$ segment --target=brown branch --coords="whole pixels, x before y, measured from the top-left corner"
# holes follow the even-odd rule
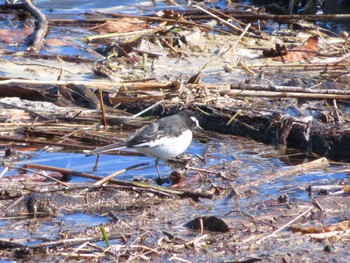
[[[136,18],[151,21],[156,21],[173,23],[178,24],[194,26],[210,31],[218,32],[221,33],[226,34],[230,34],[230,32],[212,27],[205,24],[201,24],[190,21],[180,21],[176,19],[165,18],[159,17],[143,16],[124,14],[107,13],[103,12],[96,12],[98,13],[111,16],[115,18],[127,17],[130,18]],[[56,21],[51,20],[50,23],[53,22],[65,22],[64,20]],[[109,19],[105,19],[104,21],[111,20]],[[72,20],[68,20],[68,22],[72,22]]]
[[[38,9],[34,6],[30,0],[24,0],[25,10],[26,10],[36,19],[35,26],[35,30],[31,36],[33,39],[31,44],[28,50],[33,53],[38,53],[42,48],[44,43],[44,39],[47,33],[48,29],[48,22],[45,15]]]
[[[316,99],[335,99],[350,100],[350,94],[345,95],[341,94],[334,94],[316,93],[312,93],[292,92],[270,91],[253,91],[237,89],[231,89],[233,90],[229,90],[226,92],[221,92],[226,95],[234,97],[262,97],[283,98],[295,98]]]
[[[237,11],[231,12],[225,12],[226,14],[230,14],[231,17],[235,19],[248,20],[270,20],[287,22],[291,22],[299,20],[315,21],[320,20],[347,20],[350,18],[350,14],[304,14],[282,15],[278,15],[262,13],[257,13]],[[229,32],[211,27],[207,25],[203,24],[199,24],[189,21],[179,21],[175,19],[166,18],[160,17],[156,17],[153,15],[148,16],[144,16],[124,14],[109,13],[103,12],[98,12],[98,13],[115,17],[127,17],[136,18],[149,21],[156,21],[177,23],[187,25],[194,25],[205,29],[223,33],[228,34]],[[58,23],[103,23],[111,19],[97,18],[95,19],[87,19],[83,21],[76,20],[70,19],[50,20],[49,23],[57,24]],[[213,17],[207,14],[194,16],[190,14],[186,15],[187,10],[183,11],[178,11],[179,14],[188,19],[195,20],[201,20],[210,19]],[[227,16],[222,15],[217,12],[218,16],[227,19]],[[221,14],[226,10],[220,10]]]
[[[258,20],[270,20],[281,21],[302,20],[314,21],[321,20],[346,20],[350,19],[350,14],[303,14],[281,15],[269,14],[265,13],[261,13],[242,11],[236,9],[232,11],[228,10],[218,10],[222,13],[228,14],[236,19],[253,20],[251,19]],[[204,19],[213,18],[202,12],[196,12],[200,15],[193,16],[193,10],[186,10],[182,11],[176,11],[185,18],[190,15],[191,20],[200,19]],[[161,17],[156,17],[152,16],[134,16],[140,19],[147,19],[151,20],[162,19]],[[100,12],[100,13],[110,15],[114,17],[130,17],[134,15],[123,14],[119,14],[105,13]],[[224,19],[228,17],[221,15]],[[166,19],[161,21],[167,21]]]
[[[107,123],[105,109],[104,105],[103,98],[102,90],[100,88],[99,91],[99,96],[100,104],[101,112],[102,116],[101,116],[105,132],[107,129]]]
[[[22,138],[18,138],[14,136],[0,136],[0,141],[6,141],[15,142],[26,143],[32,145],[45,145],[43,146],[51,145],[65,147],[71,149],[78,149],[78,150],[82,149],[86,149],[91,150],[95,148],[95,146],[90,146],[86,145],[82,144],[84,143],[78,144],[79,142],[77,141],[73,144],[72,142],[68,143],[69,142],[65,143],[55,142],[47,140],[45,141],[30,139]]]
[[[28,37],[30,45],[28,49],[28,51],[32,52],[33,53],[37,53],[42,49],[44,42],[44,38],[47,33],[48,29],[48,22],[45,15],[37,8],[34,6],[30,0],[23,0],[23,4],[9,4],[4,6],[4,5],[0,6],[0,9],[15,9],[13,10],[23,9],[30,13],[36,20],[35,23],[35,29],[33,33]]]
[[[40,80],[12,79],[0,80],[0,87],[6,85],[19,85],[24,84],[28,86],[49,85],[56,85],[71,86],[69,85],[78,86],[91,87],[93,88],[98,87],[103,91],[112,91],[116,92],[117,89],[122,88],[128,91],[134,91],[149,90],[154,91],[154,89],[160,89],[164,90],[165,89],[176,90],[179,88],[178,81],[162,83],[163,82],[125,82],[89,81],[54,81]]]
[[[109,182],[117,185],[135,187],[144,191],[148,191],[156,194],[163,195],[167,195],[178,196],[184,198],[188,197],[194,199],[203,198],[207,198],[211,199],[213,194],[207,194],[196,192],[178,190],[157,186],[153,186],[146,183],[138,182],[131,182],[119,180],[111,179],[110,178]],[[64,174],[68,175],[72,175],[87,178],[97,180],[102,180],[105,178],[99,176],[67,169],[49,166],[34,164],[24,164],[23,168],[28,168],[44,170],[55,171]]]
[[[314,88],[315,89],[295,86],[275,86],[259,84],[253,84],[249,85],[240,83],[233,83],[230,85],[230,89],[237,89],[251,91],[265,91],[286,92],[306,93],[325,94],[333,94],[346,95],[350,95],[350,93],[348,90],[334,89],[330,89],[320,88],[321,85],[317,85],[313,86]]]

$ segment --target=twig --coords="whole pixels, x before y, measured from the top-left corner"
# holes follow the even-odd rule
[[[0,174],[0,178],[2,178],[4,174],[6,174],[9,169],[9,167],[5,167],[1,172]]]
[[[343,190],[344,185],[310,185],[308,188],[310,192],[323,191],[336,191]],[[341,173],[340,171],[339,173]]]
[[[162,38],[160,39],[163,44],[168,47],[173,54],[179,56],[180,54],[180,52],[168,42],[165,38]]]
[[[157,58],[161,56],[166,56],[166,54],[164,53],[158,52],[154,52],[146,50],[143,50],[138,48],[132,47],[132,50],[137,53],[143,54],[147,54],[149,57],[153,57]]]
[[[238,64],[250,74],[253,76],[257,75],[256,74],[253,70],[248,67],[244,62],[240,61],[239,62]]]
[[[295,64],[297,63],[281,64],[280,62],[276,62],[272,64],[252,64],[248,67],[253,68],[259,68],[257,69],[266,68],[292,68],[301,70],[305,71],[306,70],[315,70],[328,69],[328,70],[332,69],[336,70],[337,69],[342,69],[345,71],[347,67],[347,63],[340,63],[345,58],[341,57],[338,61],[333,62],[329,64],[320,63],[316,63],[310,64],[301,63]],[[232,66],[229,68],[234,69],[239,69],[242,67],[238,66]]]
[[[234,29],[237,31],[242,31],[242,29],[237,27],[223,19],[217,16],[205,9],[198,5],[194,5],[192,6],[208,14],[221,22]]]
[[[350,92],[346,91],[347,90],[335,89],[330,89],[320,88],[321,84],[313,85],[315,86],[304,88],[306,87],[292,86],[275,86],[260,84],[248,84],[236,83],[232,83],[230,86],[231,89],[253,90],[260,91],[272,91],[289,92],[310,93],[334,94],[337,94],[350,95]],[[207,88],[210,89],[210,87]]]
[[[316,239],[321,239],[330,238],[336,236],[341,236],[350,235],[350,229],[346,229],[348,230],[335,231],[323,233],[312,234],[308,235],[310,237]]]
[[[142,163],[140,164],[133,165],[129,167],[128,167],[116,172],[111,174],[106,177],[105,177],[94,184],[93,186],[100,186],[109,181],[117,176],[122,174],[129,170],[134,169],[138,167],[144,166],[149,164],[147,163]]]
[[[255,242],[258,244],[262,242],[264,240],[273,236],[277,233],[281,231],[288,226],[294,222],[308,213],[313,209],[313,207],[309,207],[308,209],[298,216],[293,219],[287,223],[270,234],[262,238]]]
[[[73,130],[73,131],[65,135],[60,138],[59,137],[58,143],[62,143],[69,137],[78,133],[82,131],[81,127],[80,129]]]
[[[94,88],[98,87],[104,91],[110,91],[117,92],[119,88],[125,88],[129,91],[151,90],[158,89],[169,89],[174,90],[176,82],[169,82],[165,83],[153,82],[152,83],[146,82],[114,82],[88,81],[56,81],[38,80],[34,80],[16,79],[10,78],[12,79],[2,80],[0,82],[0,86],[5,85],[19,85],[21,84],[37,86],[42,85],[72,86],[70,85],[77,86],[82,86]]]
[[[141,36],[148,33],[151,33],[155,31],[155,29],[147,29],[145,30],[137,31],[121,33],[114,33],[95,35],[91,36],[87,36],[84,38],[90,42],[94,40],[104,39],[109,38],[128,37],[132,37]]]
[[[218,91],[218,85],[206,84],[200,84],[214,93],[226,94],[234,96],[238,95],[243,96],[255,96],[278,97],[310,98],[313,99],[342,99],[346,100],[350,98],[350,92],[345,90],[331,90],[327,89],[321,90],[316,90],[304,89],[304,92],[301,87],[272,86],[264,85],[244,85],[240,83],[234,83],[230,85],[221,85]],[[163,89],[177,90],[176,86],[177,82],[158,83],[158,82],[151,83],[139,82],[123,82],[113,83],[109,82],[79,81],[44,81],[34,80],[12,79],[0,81],[0,85],[18,85],[23,84],[36,86],[41,85],[67,85],[65,86],[74,85],[78,86],[80,85],[94,88],[97,86],[102,90],[116,92],[116,89],[121,88],[125,88],[128,92],[133,91],[139,91],[159,89]],[[288,92],[288,90],[293,90],[293,89],[299,92]],[[262,89],[266,92],[260,91]]]
[[[250,20],[257,20],[255,19],[264,20],[271,20],[285,22],[290,22],[294,20],[304,20],[308,21],[327,20],[347,20],[350,18],[350,14],[304,14],[298,15],[300,14],[284,15],[278,15],[263,13],[262,13],[240,12],[242,13],[238,13],[232,14],[233,17],[237,19]]]
[[[202,235],[193,239],[193,240],[188,241],[190,242],[186,242],[186,245],[189,246],[197,247],[198,243],[204,239],[206,239],[210,236],[207,234],[203,235]]]
[[[238,45],[238,44],[247,32],[251,25],[250,22],[245,28],[244,30],[234,44],[229,47],[224,53],[222,53],[220,57],[223,58],[224,58],[225,54],[227,54]]]
[[[48,22],[45,15],[37,8],[34,6],[30,0],[23,0],[23,2],[25,9],[26,10],[35,18],[36,18],[35,26],[35,30],[31,36],[29,37],[34,39],[30,42],[32,42],[28,50],[33,53],[37,53],[42,49],[44,42],[44,38],[47,33],[48,29]]]
[[[211,174],[220,175],[221,172],[214,171],[206,169],[194,167],[191,167],[187,166],[186,169],[200,172]]]
[[[60,261],[59,262],[59,263],[63,263],[66,262],[69,257],[71,257],[87,245],[90,242],[85,242],[79,246],[67,255]]]
[[[234,16],[234,13],[238,13],[234,11],[232,16],[229,11],[228,13],[229,9],[219,11],[219,9],[211,8],[207,6],[205,6],[206,8],[212,12],[217,14],[224,18],[234,21],[236,23],[245,27],[247,26],[247,24],[238,19],[237,20]],[[271,35],[270,37],[267,33],[262,32],[261,30],[251,26],[250,28],[254,31],[260,36],[260,35],[265,39],[271,39]],[[257,35],[256,37],[258,37]]]
[[[24,168],[28,168],[44,170],[55,171],[64,174],[68,175],[72,175],[86,178],[90,179],[99,180],[103,179],[103,177],[97,176],[92,174],[75,171],[73,170],[56,167],[43,165],[33,164],[29,164],[31,163],[27,164],[24,164],[23,166]],[[128,186],[133,185],[129,182],[119,181],[113,180],[109,180],[110,182],[115,183],[121,185],[126,185]]]
[[[81,150],[82,149],[86,149],[91,150],[95,148],[94,146],[82,145],[84,144],[79,145],[70,143],[62,143],[50,141],[34,140],[33,139],[19,138],[12,136],[0,136],[0,141],[4,141],[19,142],[27,144],[36,145],[43,145],[48,146],[46,145],[51,145],[69,148],[72,149],[77,149]]]
[[[100,105],[102,117],[102,120],[105,132],[107,129],[107,122],[106,117],[104,104],[103,99],[102,91],[103,90],[99,89],[99,95]]]
[[[339,108],[338,108],[336,99],[333,99],[333,105],[332,109],[334,113],[335,116],[335,120],[339,123],[341,122],[341,120],[339,112]]]
[[[189,261],[179,257],[174,254],[169,258],[171,261],[186,263],[192,263],[192,261]]]
[[[66,187],[69,187],[70,185],[66,183],[56,179],[48,175],[47,175],[45,171],[38,172],[30,169],[25,168],[21,168],[21,170],[28,171],[39,175],[51,180],[60,184]]]
[[[113,17],[117,17],[119,18],[121,17],[136,18],[144,20],[155,21],[167,22],[182,25],[180,24],[194,26],[210,31],[218,32],[224,34],[230,34],[227,31],[219,29],[203,24],[197,23],[190,21],[179,21],[178,19],[174,19],[158,17],[153,17],[141,16],[125,14],[108,13],[104,12],[96,12],[98,13],[106,15]],[[68,22],[72,22],[71,18],[70,20],[65,20]],[[104,22],[108,19],[105,19],[100,22]]]
[[[25,196],[26,195],[21,195],[23,196],[18,197],[15,201],[11,203],[4,209],[3,208],[1,212],[4,214],[8,211],[13,207],[23,200]]]
[[[29,247],[33,249],[45,249],[49,247],[66,245],[67,247],[68,245],[81,244],[87,242],[96,242],[103,241],[103,238],[101,237],[89,237],[85,238],[75,238],[59,240],[41,243],[42,244],[37,244],[30,246]],[[116,239],[120,238],[120,235],[115,235],[117,236],[108,237],[111,239]]]
[[[287,92],[265,91],[250,91],[246,90],[232,89],[233,90],[224,91],[220,92],[223,93],[228,96],[237,97],[256,97],[289,98],[295,98],[316,99],[335,99],[350,100],[350,95],[333,94],[315,93],[311,93],[291,92]]]
[[[140,112],[129,117],[125,117],[125,122],[130,121],[128,120],[135,119],[137,117],[142,115],[143,114],[156,107],[164,101],[164,99],[161,100],[155,103],[149,107],[141,111]]]
[[[137,187],[144,191],[148,191],[162,195],[167,195],[171,194],[173,196],[178,196],[184,198],[196,198],[194,199],[202,198],[206,198],[211,199],[213,194],[207,194],[195,192],[187,191],[183,191],[157,186],[153,186],[146,183],[133,181],[133,182],[119,180],[111,179],[110,178],[109,182],[118,185],[122,186]],[[91,179],[97,180],[101,180],[104,178],[102,177],[91,174],[79,172],[72,170],[55,167],[35,164],[26,164],[22,167],[27,168],[55,171],[64,174],[78,176]]]
[[[261,224],[269,226],[273,228],[273,229],[277,229],[277,227],[273,225],[256,218],[257,217],[255,217],[248,213],[240,210],[233,210],[225,214],[225,216],[230,214],[233,213],[238,213],[246,216],[252,220],[253,221],[255,221]]]
[[[236,111],[236,112],[230,119],[226,124],[227,127],[229,125],[238,118],[236,117],[239,116],[242,112],[242,110],[240,109]]]
[[[79,259],[80,261],[84,259],[91,259],[92,262],[97,256],[97,255],[89,253],[82,253],[80,252],[76,253],[70,252],[68,253],[64,252],[60,252],[55,255],[60,256],[62,256],[66,258],[71,257],[75,257]],[[68,262],[63,260],[60,262]]]
[[[265,91],[269,94],[268,92],[280,92],[283,94],[290,94],[288,93],[297,94],[301,93],[312,94],[322,94],[327,95],[332,94],[337,95],[335,94],[342,95],[350,95],[350,92],[346,90],[336,89],[322,89],[318,88],[318,86],[306,88],[295,86],[276,86],[260,84],[248,84],[236,83],[232,83],[229,85],[219,85],[205,84],[201,84],[201,86],[207,89],[212,93],[218,93],[223,95],[231,90],[235,90],[235,93],[241,91],[246,91],[247,97],[250,93],[253,97],[255,91],[257,97],[259,93]],[[193,86],[194,88],[197,86]],[[252,93],[248,92],[252,91]],[[308,95],[311,96],[313,95]]]

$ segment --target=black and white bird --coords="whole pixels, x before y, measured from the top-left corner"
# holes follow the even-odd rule
[[[155,162],[159,178],[160,178],[160,173],[158,165],[160,160],[166,161],[183,153],[191,144],[193,136],[191,129],[195,127],[201,128],[197,119],[192,111],[188,110],[184,110],[176,114],[162,118],[157,121],[146,126],[137,131],[122,143],[117,143],[104,146],[91,151],[86,154],[91,155],[103,153],[114,150],[119,150],[125,148],[132,148],[149,157],[156,158]]]

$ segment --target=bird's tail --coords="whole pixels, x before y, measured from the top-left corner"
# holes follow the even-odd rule
[[[85,151],[86,156],[90,156],[93,155],[107,152],[115,150],[120,150],[128,147],[124,146],[119,143],[114,143],[116,144],[112,144],[108,145],[98,148],[95,149],[90,151]]]

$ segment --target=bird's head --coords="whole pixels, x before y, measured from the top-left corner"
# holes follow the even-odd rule
[[[203,130],[201,126],[200,127],[198,119],[192,110],[186,110],[179,113],[179,114],[183,116],[190,127],[196,127],[202,130]]]

